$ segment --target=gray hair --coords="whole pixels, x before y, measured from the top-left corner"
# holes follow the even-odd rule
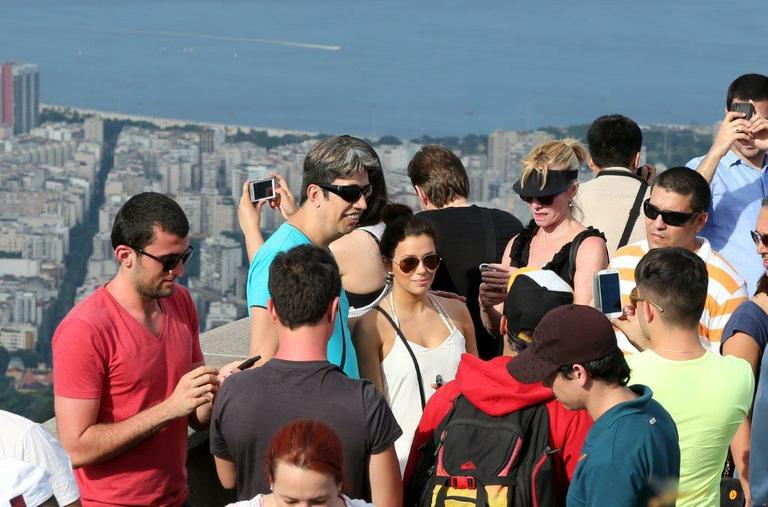
[[[304,160],[301,194],[301,203],[306,200],[307,187],[311,184],[329,184],[338,179],[347,179],[363,172],[381,171],[381,164],[375,150],[363,140],[347,135],[335,137],[324,139],[315,144]]]

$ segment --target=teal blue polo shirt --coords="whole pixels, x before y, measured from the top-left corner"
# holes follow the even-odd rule
[[[678,435],[675,423],[665,409],[653,399],[651,389],[642,385],[634,385],[629,388],[640,396],[636,399],[618,404],[607,411],[594,423],[585,440],[567,495],[567,507],[586,506],[647,506],[650,500],[663,493],[674,494],[679,479],[680,455]]]
[[[247,303],[249,308],[254,307],[266,308],[267,302],[271,297],[268,286],[269,278],[269,269],[273,260],[279,253],[287,251],[297,246],[311,243],[308,237],[297,228],[286,222],[277,229],[259,249],[256,255],[250,264],[247,281]],[[341,367],[347,376],[355,379],[359,378],[358,362],[348,326],[349,303],[345,291],[341,288],[339,308],[335,324],[334,332],[328,343],[327,351],[328,361]]]

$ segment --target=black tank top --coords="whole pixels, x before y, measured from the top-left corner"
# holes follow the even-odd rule
[[[555,272],[572,287],[574,283],[572,270],[575,270],[575,263],[571,267],[571,249],[573,246],[577,250],[583,240],[589,237],[597,236],[605,240],[604,234],[598,230],[592,227],[588,228],[576,235],[572,241],[565,244],[542,269],[547,269]],[[530,250],[530,245],[533,237],[539,228],[532,219],[527,226],[520,232],[514,241],[510,252],[511,266],[515,268],[524,267],[528,265]]]

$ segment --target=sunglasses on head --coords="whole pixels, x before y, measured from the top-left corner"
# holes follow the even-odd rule
[[[554,200],[561,193],[549,195],[536,197],[521,197],[525,202],[529,204],[534,200],[535,200],[541,204],[547,206],[552,204]]]
[[[751,234],[752,239],[756,245],[762,244],[764,247],[768,247],[768,234],[762,234],[756,231],[750,231],[750,236]]]
[[[194,248],[190,245],[186,252],[182,254],[171,254],[160,256],[156,256],[148,253],[138,248],[133,248],[133,250],[139,254],[144,255],[162,264],[163,271],[170,271],[176,267],[181,261],[184,265],[188,261],[194,252]]]
[[[367,200],[371,197],[373,190],[372,185],[367,185],[363,187],[356,185],[345,185],[323,184],[316,184],[321,188],[335,194],[348,203],[356,203],[362,195]]]
[[[631,291],[629,297],[630,303],[633,307],[637,307],[637,302],[646,302],[653,306],[658,310],[663,313],[664,309],[656,303],[648,299],[640,297],[638,291],[637,287],[634,287]]]
[[[428,254],[421,258],[413,256],[402,257],[397,263],[401,271],[406,274],[413,272],[418,266],[422,262],[425,268],[431,271],[437,269],[441,261],[440,255],[436,253]]]
[[[651,203],[650,204],[650,198],[644,201],[643,208],[644,213],[647,218],[653,221],[659,216],[661,216],[663,221],[666,225],[679,227],[683,225],[701,212],[694,212],[690,213],[671,211],[663,211]]]

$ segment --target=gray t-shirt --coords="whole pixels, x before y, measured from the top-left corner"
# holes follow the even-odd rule
[[[326,361],[309,361],[303,362],[272,359],[264,366],[238,373],[227,379],[216,396],[210,428],[211,451],[215,456],[234,461],[237,471],[238,500],[248,500],[261,493],[269,493],[269,485],[263,469],[264,455],[270,439],[279,428],[296,419],[314,419],[325,423],[338,433],[343,443],[345,478],[343,492],[353,498],[370,499],[367,477],[367,457],[382,452],[392,445],[402,433],[384,397],[369,380],[351,380],[336,366]]]

